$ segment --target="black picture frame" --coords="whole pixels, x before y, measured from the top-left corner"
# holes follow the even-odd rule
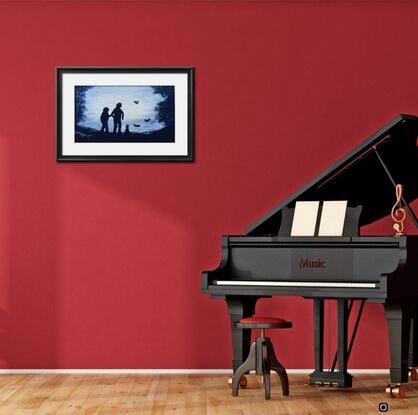
[[[163,162],[167,161],[188,162],[194,161],[194,68],[190,67],[56,67],[56,134],[57,138],[56,157],[57,162],[95,162],[99,161],[128,162]],[[121,131],[122,122],[120,118],[116,127],[116,106],[112,113],[114,128],[111,132],[107,121],[103,124],[100,113],[89,110],[88,114],[95,114],[94,123],[101,124],[101,128],[81,127],[81,123],[85,121],[86,101],[96,108],[103,102],[103,91],[109,94],[115,90],[115,96],[109,104],[113,105],[119,98],[117,91],[128,91],[127,98],[131,92],[140,90],[145,91],[153,90],[153,97],[170,103],[164,105],[166,118],[161,121],[161,109],[151,113],[156,115],[154,119],[144,118],[143,121],[151,121],[150,125],[164,128],[144,132],[130,131],[130,124],[126,123],[124,132]],[[85,89],[95,90],[96,102],[92,97],[91,91],[87,101]],[[133,127],[142,130],[139,122]],[[152,102],[149,91],[145,97]],[[132,100],[127,99],[128,105],[132,106]],[[157,95],[157,87],[161,92]],[[118,87],[113,90],[108,87]],[[148,109],[153,106],[148,103]]]

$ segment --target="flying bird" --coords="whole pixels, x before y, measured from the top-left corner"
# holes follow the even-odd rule
[[[135,100],[133,101],[135,104],[139,104],[139,100]]]
[[[139,128],[140,126],[140,124],[134,124],[133,123],[134,127]]]

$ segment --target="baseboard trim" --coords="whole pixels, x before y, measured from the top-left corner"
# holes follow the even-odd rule
[[[91,375],[100,374],[104,375],[121,374],[154,375],[160,374],[162,375],[203,374],[232,374],[232,369],[0,369],[0,375],[11,374],[70,374]],[[349,372],[353,374],[389,374],[389,369],[349,369]],[[288,374],[310,374],[314,369],[286,369]]]

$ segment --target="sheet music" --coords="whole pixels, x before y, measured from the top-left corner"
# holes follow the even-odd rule
[[[324,201],[322,206],[322,210],[319,228],[318,236],[342,236],[346,214],[347,208],[347,200],[343,201]]]
[[[314,236],[317,221],[319,206],[319,201],[297,201],[295,207],[294,215],[292,225],[291,232],[291,236]]]

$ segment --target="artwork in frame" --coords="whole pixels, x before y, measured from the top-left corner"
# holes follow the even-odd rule
[[[158,68],[136,67],[110,68],[88,67],[59,67],[57,71],[57,161],[193,161],[193,122],[194,105],[193,86],[194,69],[188,67]]]

